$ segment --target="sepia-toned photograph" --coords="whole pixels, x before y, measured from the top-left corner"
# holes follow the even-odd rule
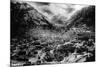
[[[11,67],[28,66],[42,65],[61,64],[66,64],[66,65],[70,63],[80,63],[91,62],[95,62],[95,5],[82,4],[64,3],[43,2],[29,1],[11,0],[10,3],[10,65]]]

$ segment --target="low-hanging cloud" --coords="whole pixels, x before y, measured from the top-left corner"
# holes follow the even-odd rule
[[[87,5],[80,5],[66,4],[61,4],[53,3],[49,3],[43,4],[39,2],[40,3],[36,2],[27,2],[40,12],[47,17],[49,17],[47,18],[51,20],[53,17],[53,16],[57,15],[66,17],[68,21],[69,18],[70,20],[70,17],[78,11],[85,7],[87,7]],[[42,4],[42,6],[40,5],[38,4]]]

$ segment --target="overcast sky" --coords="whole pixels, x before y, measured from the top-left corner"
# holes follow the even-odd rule
[[[83,8],[89,6],[87,5],[81,5],[77,4],[79,5],[75,4],[71,4],[59,3],[53,3],[41,2],[27,1],[22,1],[27,3],[29,4],[35,8],[37,10],[39,10],[37,11],[41,13],[48,18],[48,20],[52,22],[52,23],[58,21],[63,21],[63,22],[68,20],[75,14],[77,14],[75,13]],[[18,1],[20,0],[12,0],[14,1]],[[20,2],[21,2],[21,1],[20,1]]]
[[[76,14],[75,13],[83,8],[89,6],[87,5],[80,5],[70,4],[56,3],[48,3],[34,2],[26,2],[29,4],[39,11],[41,13],[47,17],[50,21],[56,20],[57,18],[60,19],[63,17],[64,20],[66,21],[70,19],[72,15]],[[54,20],[54,17],[58,17],[56,18]]]

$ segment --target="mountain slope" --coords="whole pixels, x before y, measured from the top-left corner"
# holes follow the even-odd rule
[[[95,61],[95,15],[94,17],[95,13],[94,6],[89,6],[91,7],[84,8],[76,13],[76,14],[72,16],[70,20],[66,21],[59,21],[60,20],[59,16],[57,19],[54,18],[54,20],[57,20],[60,22],[68,22],[69,24],[66,23],[64,26],[55,25],[55,23],[53,23],[57,21],[51,22],[49,21],[46,16],[45,16],[32,6],[27,3],[23,2],[17,2],[15,3],[11,2],[11,46],[11,65],[17,66],[21,65],[22,66],[46,64],[50,64],[67,63],[84,62]],[[67,18],[61,17],[62,18],[66,19]]]

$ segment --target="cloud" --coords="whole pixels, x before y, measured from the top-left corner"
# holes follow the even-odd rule
[[[39,12],[42,13],[43,15],[46,16],[47,18],[51,23],[58,23],[58,24],[61,24],[61,23],[66,23],[65,21],[68,21],[73,15],[76,14],[77,11],[81,10],[82,8],[87,7],[88,5],[75,5],[75,4],[64,4],[64,3],[41,3],[41,2],[32,2],[31,0],[30,2],[26,2],[35,8],[35,9],[37,9]],[[60,22],[61,22],[61,23]]]

